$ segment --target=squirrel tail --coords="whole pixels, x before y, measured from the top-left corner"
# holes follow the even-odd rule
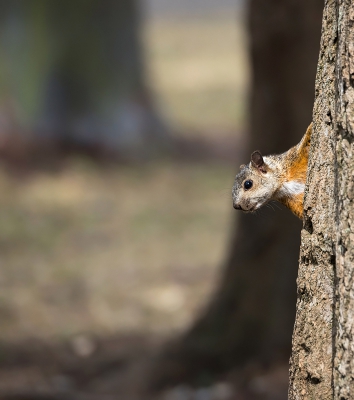
[[[308,153],[311,140],[312,131],[313,125],[312,121],[311,123],[306,130],[306,132],[300,142],[296,147],[297,153],[299,158],[308,157]]]

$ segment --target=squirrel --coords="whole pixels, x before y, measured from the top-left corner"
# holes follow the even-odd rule
[[[285,153],[278,155],[271,155],[263,157],[260,151],[253,152],[251,156],[251,162],[247,165],[240,165],[241,170],[236,176],[232,191],[233,205],[235,209],[241,210],[247,212],[252,212],[257,210],[262,206],[272,200],[277,200],[286,206],[299,218],[303,218],[303,205],[309,150],[312,131],[312,122],[299,144],[291,148]]]

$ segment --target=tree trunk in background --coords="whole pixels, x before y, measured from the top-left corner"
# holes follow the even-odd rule
[[[354,86],[353,78],[354,66],[354,5],[349,1],[326,1],[324,13],[321,46],[316,83],[316,96],[313,115],[314,130],[310,153],[309,168],[305,199],[305,218],[302,236],[298,289],[297,315],[293,339],[293,352],[291,362],[291,378],[289,394],[290,399],[348,400],[354,398],[354,287],[353,283],[354,269]]]
[[[136,0],[50,0],[0,0],[0,137],[3,147],[15,137],[23,142],[45,141],[53,144],[62,143],[69,145],[125,151],[144,147],[148,140],[160,133],[160,127],[154,116],[144,83],[142,57],[139,39],[139,19]]]
[[[243,365],[252,359],[274,361],[289,358],[291,346],[291,337],[295,315],[296,293],[296,280],[299,250],[301,222],[287,210],[273,212],[269,210],[255,215],[238,213],[228,259],[219,287],[204,314],[178,343],[166,352],[159,372],[162,380],[189,378],[203,379],[215,371]],[[251,150],[260,149],[263,154],[282,152],[299,142],[311,120],[311,114],[313,106],[315,73],[319,47],[323,6],[322,0],[297,0],[273,1],[251,0],[249,6],[249,13],[251,52],[251,63],[253,71],[250,112],[250,141],[249,152],[241,162],[249,162]],[[183,367],[177,366],[181,359],[185,360]]]

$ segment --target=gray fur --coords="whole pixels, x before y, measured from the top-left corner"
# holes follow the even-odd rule
[[[264,157],[265,170],[260,170],[251,163],[241,168],[240,172],[236,175],[232,191],[233,204],[235,208],[248,212],[255,211],[272,199],[276,198],[276,194],[279,189],[279,174],[276,167],[276,163],[272,156]],[[253,184],[252,188],[247,190],[243,187],[246,180],[252,180]]]

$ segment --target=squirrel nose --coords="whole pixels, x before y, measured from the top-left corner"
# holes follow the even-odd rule
[[[235,203],[233,205],[234,209],[241,210],[242,210],[242,207],[239,205]]]

